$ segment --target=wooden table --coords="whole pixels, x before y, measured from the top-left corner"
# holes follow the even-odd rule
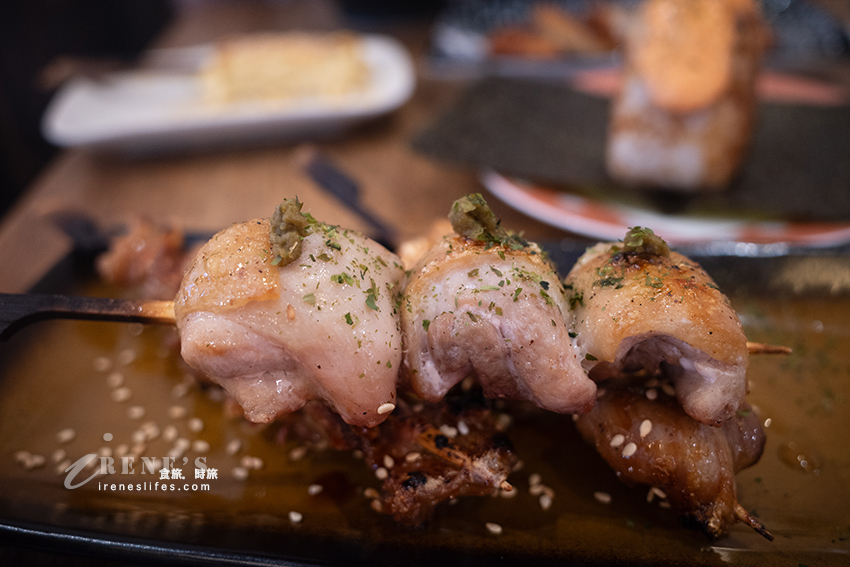
[[[298,196],[317,219],[363,231],[367,228],[358,217],[310,181],[297,162],[302,145],[285,144],[217,152],[141,159],[99,154],[81,148],[62,152],[26,192],[0,225],[0,292],[24,292],[73,247],[70,239],[45,218],[54,211],[79,211],[91,217],[102,228],[114,227],[140,215],[193,230],[216,231],[236,221],[268,216],[283,197]],[[361,183],[363,203],[375,213],[395,226],[404,238],[425,232],[435,218],[444,217],[454,199],[467,193],[482,190],[476,172],[435,162],[411,149],[410,140],[450,104],[463,85],[457,83],[420,79],[411,101],[391,115],[362,126],[340,139],[314,144]],[[284,3],[218,2],[189,3],[158,42],[163,46],[184,46],[211,41],[233,33],[294,28],[329,29],[345,26],[343,15],[333,2],[310,0]],[[429,38],[427,24],[421,21],[369,29],[395,36],[409,48],[420,68]],[[563,234],[489,199],[504,223],[534,239],[560,238]]]

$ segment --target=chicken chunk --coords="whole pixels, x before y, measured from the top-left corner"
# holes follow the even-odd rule
[[[704,423],[718,425],[735,414],[746,393],[746,374],[748,363],[747,341],[736,313],[725,296],[698,264],[667,248],[665,244],[647,229],[632,229],[623,243],[599,244],[587,250],[567,276],[565,286],[571,295],[569,301],[572,311],[572,327],[583,363],[592,379],[599,381],[642,369],[652,374],[663,372],[673,380],[677,397],[688,415]],[[653,239],[660,243],[654,249],[645,245]],[[631,246],[639,241],[644,245]]]
[[[277,416],[300,409],[309,399],[325,400],[349,424],[372,427],[384,420],[395,405],[397,373],[401,362],[401,340],[396,309],[402,270],[398,258],[375,242],[359,234],[313,221],[311,216],[308,230],[294,239],[301,251],[297,259],[286,265],[276,265],[270,239],[270,220],[262,219],[236,224],[214,236],[200,251],[185,275],[174,305],[185,362],[223,386],[236,399],[250,421],[269,422]]]
[[[406,380],[418,396],[430,401],[439,400],[456,384],[469,375],[476,376],[487,397],[529,400],[546,409],[558,412],[586,412],[593,405],[596,387],[583,370],[570,337],[566,296],[557,276],[536,245],[503,238],[496,243],[494,234],[485,231],[486,235],[478,239],[456,234],[446,236],[420,260],[406,286],[400,312],[405,348],[403,372]]]
[[[711,427],[694,420],[684,413],[673,398],[662,394],[651,402],[642,388],[623,388],[604,392],[590,413],[578,417],[576,424],[583,437],[592,444],[623,481],[629,484],[644,484],[660,489],[671,505],[681,513],[686,524],[702,529],[709,537],[716,538],[726,534],[730,526],[739,521],[745,522],[771,540],[770,534],[739,505],[736,495],[735,473],[756,463],[762,454],[766,437],[757,417],[747,405],[720,428]]]

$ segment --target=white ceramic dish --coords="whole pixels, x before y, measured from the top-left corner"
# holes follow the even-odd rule
[[[290,141],[334,135],[357,123],[393,111],[409,99],[415,86],[415,73],[410,55],[399,42],[383,36],[367,35],[362,37],[364,58],[371,72],[369,87],[364,91],[329,101],[248,102],[223,106],[203,104],[200,81],[191,70],[199,68],[212,53],[213,45],[156,51],[151,57],[153,69],[113,74],[102,79],[78,78],[67,83],[54,98],[44,115],[42,127],[46,138],[55,144],[68,147],[82,146],[139,153],[150,153],[268,141]],[[176,66],[181,72],[167,69]]]

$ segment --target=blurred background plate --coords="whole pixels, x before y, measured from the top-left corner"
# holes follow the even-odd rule
[[[620,240],[630,226],[649,226],[659,235],[673,245],[689,245],[715,242],[741,242],[761,244],[781,243],[793,246],[827,247],[850,242],[850,222],[791,222],[750,220],[743,218],[664,214],[650,209],[630,205],[617,201],[598,200],[514,179],[486,169],[481,175],[482,183],[495,195],[507,204],[538,220],[581,235],[608,240]]]
[[[415,85],[415,74],[411,58],[405,48],[395,40],[377,35],[362,36],[364,58],[371,74],[367,90],[328,101],[318,101],[244,103],[215,106],[202,104],[200,80],[195,73],[212,54],[213,45],[158,51],[149,70],[113,74],[99,79],[77,78],[65,85],[55,97],[45,114],[42,127],[47,140],[61,146],[84,146],[137,153],[152,153],[184,149],[196,149],[256,142],[317,138],[337,134],[356,123],[393,111],[409,99]]]

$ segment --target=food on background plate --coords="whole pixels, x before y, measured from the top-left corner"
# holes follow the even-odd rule
[[[718,425],[734,416],[746,394],[748,345],[739,320],[728,299],[699,265],[669,248],[666,243],[648,229],[630,229],[622,243],[601,243],[588,249],[577,262],[565,280],[565,285],[570,295],[575,341],[589,375],[597,381],[614,380],[640,369],[653,375],[662,372],[674,385],[677,398],[688,415],[704,423]]]
[[[569,335],[570,315],[566,296],[558,276],[537,245],[505,230],[479,194],[457,200],[452,207],[451,218],[455,233],[445,236],[429,250],[413,269],[403,294],[400,311],[404,345],[403,380],[419,397],[431,401],[440,400],[453,387],[469,375],[477,377],[487,397],[529,400],[543,408],[561,413],[587,412],[593,404],[596,388],[583,369]]]
[[[548,59],[577,54],[598,54],[610,52],[616,45],[616,41],[607,25],[610,16],[616,9],[608,7],[600,7],[585,18],[576,16],[552,3],[537,3],[531,8],[529,20],[526,24],[497,27],[489,33],[487,38],[490,53],[495,56],[511,56]]]
[[[217,43],[212,61],[201,71],[204,100],[211,104],[227,104],[247,102],[285,102],[308,101],[312,99],[330,100],[364,91],[370,81],[370,72],[363,58],[361,41],[356,34],[345,32],[325,33],[288,32],[238,36]]]
[[[298,409],[311,399],[322,399],[332,406],[348,424],[372,427],[379,423],[395,408],[397,372],[401,362],[401,343],[396,305],[403,274],[399,258],[374,241],[352,231],[321,223],[301,212],[301,202],[286,199],[276,210],[274,217],[235,224],[214,236],[200,251],[185,275],[174,305],[183,359],[191,366],[223,386],[236,399],[250,421],[265,422]]]
[[[686,192],[724,189],[738,171],[750,142],[755,116],[755,85],[766,34],[758,5],[752,0],[646,0],[639,8],[627,35],[623,82],[612,107],[606,153],[607,170],[612,178],[627,185],[663,188]]]

